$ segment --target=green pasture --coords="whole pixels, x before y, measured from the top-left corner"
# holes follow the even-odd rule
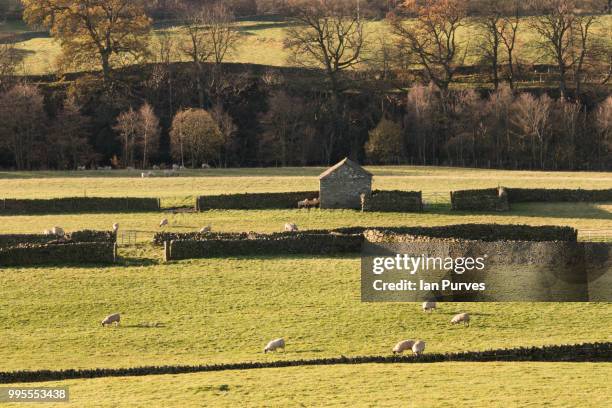
[[[287,57],[289,53],[284,46],[287,26],[292,23],[285,21],[241,21],[239,25],[241,36],[239,44],[227,59],[227,62],[258,64],[273,66],[286,66],[290,64]],[[25,24],[13,23],[0,24],[0,37],[15,33],[18,37],[17,48],[23,57],[20,70],[23,74],[32,75],[51,73],[55,71],[57,59],[61,51],[59,43],[44,32],[31,32]],[[548,63],[533,46],[537,39],[535,32],[529,26],[526,18],[520,28],[521,33],[517,43],[517,57],[519,61],[540,64]],[[380,47],[382,37],[389,43],[388,24],[384,21],[371,21],[366,24],[366,37],[365,58],[371,61]],[[473,51],[466,55],[466,65],[478,63],[477,40],[482,31],[471,21],[458,31],[458,40]],[[170,33],[178,44],[185,39],[181,25],[161,24],[155,28],[150,47],[154,50],[158,36],[163,33]],[[595,36],[603,41],[609,41],[612,24],[612,16],[601,16],[594,30]],[[186,57],[175,48],[176,52],[172,58],[176,61],[185,61]]]
[[[190,260],[166,264],[148,257],[145,250],[134,248],[130,262],[111,267],[14,268],[0,273],[0,319],[3,339],[0,351],[0,370],[86,368],[176,364],[181,365],[326,357],[389,354],[397,341],[408,338],[426,340],[429,352],[451,352],[524,346],[604,341],[612,341],[609,325],[612,314],[611,305],[594,303],[544,304],[518,303],[445,303],[433,314],[422,313],[419,304],[368,304],[360,302],[360,259],[350,257],[299,257]],[[287,343],[286,352],[263,354],[263,348],[268,340],[283,336]],[[120,328],[102,328],[100,320],[112,312],[124,313]],[[451,326],[450,318],[464,310],[472,315],[471,327]]]
[[[335,407],[345,406],[366,407],[537,407],[609,407],[612,403],[609,380],[612,373],[611,364],[562,363],[442,363],[436,364],[333,366],[306,367],[126,378],[110,378],[44,383],[44,386],[69,386],[71,403],[76,406],[114,407],[182,406],[247,407],[312,407],[316,406]],[[62,408],[67,404],[43,404],[50,407]],[[20,408],[23,404],[6,404],[7,408]]]
[[[376,188],[420,190],[439,202],[423,214],[377,213],[314,210],[212,211],[201,213],[75,214],[0,217],[3,233],[37,233],[56,225],[71,231],[82,229],[108,229],[117,221],[121,231],[138,231],[138,245],[120,245],[118,264],[111,266],[0,268],[0,371],[47,369],[120,367],[177,364],[204,364],[363,355],[386,355],[397,341],[410,338],[426,340],[428,352],[450,352],[612,340],[610,303],[443,303],[435,313],[423,313],[418,304],[361,304],[359,257],[262,257],[192,260],[163,263],[162,249],[149,244],[161,218],[168,217],[171,231],[194,231],[210,223],[216,231],[280,231],[285,222],[295,222],[302,229],[354,226],[439,225],[478,222],[514,223],[538,225],[568,225],[583,229],[612,229],[612,203],[590,204],[555,203],[515,205],[510,213],[451,213],[447,203],[449,190],[498,186],[561,188],[611,188],[611,173],[551,173],[417,167],[372,167]],[[172,405],[237,406],[355,405],[360,406],[543,406],[606,406],[610,403],[610,364],[514,363],[448,363],[424,365],[374,365],[290,368],[134,378],[111,378],[43,384],[70,386],[73,402],[80,406],[150,406],[162,400]],[[195,195],[317,189],[319,168],[184,171],[179,177],[140,178],[136,171],[84,172],[0,173],[0,198],[40,198],[70,196],[160,196],[166,206],[192,203]],[[282,336],[287,340],[286,352],[265,354],[261,351],[268,340]],[[112,312],[124,314],[121,327],[101,328],[100,319]],[[471,327],[450,326],[453,314],[466,311],[473,316]]]

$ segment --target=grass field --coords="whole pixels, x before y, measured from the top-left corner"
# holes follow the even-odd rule
[[[170,231],[193,231],[209,223],[218,231],[278,231],[286,221],[296,222],[302,229],[359,225],[435,225],[476,222],[571,225],[580,228],[612,228],[612,204],[522,204],[505,214],[451,213],[443,203],[422,214],[383,214],[348,211],[213,211],[196,214],[82,214],[0,217],[4,232],[38,233],[57,224],[69,231],[80,229],[109,229],[113,222],[119,222],[122,229],[139,231],[139,245],[120,247],[121,262],[113,266],[0,268],[0,371],[180,364],[198,364],[361,355],[386,355],[398,339],[419,338],[426,340],[428,352],[447,352],[536,345],[612,341],[612,306],[608,303],[445,303],[434,314],[423,314],[417,304],[361,304],[359,257],[302,257],[215,259],[162,263],[160,249],[148,244],[162,216],[170,218]],[[610,406],[610,364],[508,363],[446,363],[425,365],[379,365],[290,368],[135,378],[64,381],[61,385],[70,385],[73,402],[79,406],[148,406],[165,400],[168,406],[239,406],[353,405],[360,406]],[[117,196],[160,196],[167,206],[188,203],[197,195],[236,192],[306,190],[317,189],[318,168],[187,171],[180,177],[142,179],[130,172],[0,173],[0,197]],[[443,201],[451,189],[491,187],[499,184],[512,187],[612,188],[612,174],[521,172],[415,167],[373,167],[376,188],[421,190]],[[280,336],[287,338],[287,352],[267,355],[261,352],[267,340]],[[461,310],[473,314],[473,324],[469,328],[449,326],[450,317]],[[123,312],[123,327],[100,328],[101,317],[114,311]]]
[[[147,407],[151,406],[278,407],[348,406],[361,407],[489,407],[587,407],[592,408],[609,407],[612,403],[609,380],[612,373],[612,364],[562,363],[478,363],[478,373],[474,373],[474,364],[458,363],[445,363],[432,365],[375,365],[290,368],[136,378],[113,378],[45,383],[44,386],[69,386],[73,406],[117,407],[132,406]],[[7,404],[6,407],[23,408],[23,404]],[[40,404],[60,408],[67,404]]]
[[[241,39],[237,48],[229,57],[227,62],[250,63],[274,66],[288,66],[288,51],[284,48],[285,30],[289,23],[284,21],[241,21],[240,25]],[[56,71],[56,60],[60,52],[59,43],[51,38],[45,33],[32,33],[24,23],[0,24],[0,36],[15,32],[21,39],[16,46],[23,54],[22,74],[44,74]],[[525,21],[521,28],[522,32],[517,45],[517,58],[521,61],[528,61],[541,64],[547,63],[551,61],[542,60],[533,46],[535,39],[535,34],[527,25]],[[368,60],[380,45],[380,37],[387,34],[387,23],[383,21],[373,21],[366,24],[366,36],[367,44],[365,56]],[[479,29],[472,25],[467,25],[458,32],[459,41],[475,49],[476,38],[479,34]],[[612,29],[612,16],[601,16],[594,30],[596,36],[603,39],[609,39],[609,34]],[[154,33],[169,32],[180,42],[183,35],[180,26],[168,27],[156,27]],[[478,58],[475,51],[473,55],[467,55],[466,64],[475,63]],[[185,60],[184,56],[177,52],[173,59],[178,60]],[[154,36],[153,45],[156,40]]]

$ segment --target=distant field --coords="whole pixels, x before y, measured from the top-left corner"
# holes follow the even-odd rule
[[[609,380],[612,373],[612,364],[561,363],[445,363],[434,364],[339,366],[290,368],[133,378],[112,378],[44,383],[44,386],[69,386],[72,405],[104,407],[195,406],[228,407],[251,406],[286,407],[300,406],[409,407],[551,407],[609,407],[612,403]],[[67,404],[41,405],[62,408]],[[7,407],[20,408],[22,404],[7,405]]]
[[[108,229],[116,221],[122,230],[138,231],[139,245],[120,247],[120,263],[110,266],[0,268],[0,370],[124,367],[175,364],[198,364],[388,354],[396,341],[406,338],[425,339],[428,352],[447,352],[551,344],[612,341],[610,303],[445,303],[433,314],[423,314],[418,304],[361,304],[359,257],[264,257],[197,260],[162,263],[162,249],[149,244],[162,216],[170,219],[170,231],[194,231],[210,223],[216,231],[279,231],[285,222],[296,222],[301,229],[359,226],[437,225],[476,222],[570,225],[582,229],[612,228],[612,204],[520,204],[507,214],[453,213],[446,204],[449,190],[498,186],[562,188],[612,188],[611,173],[578,173],[522,172],[421,167],[372,167],[376,188],[419,190],[442,203],[421,214],[377,213],[311,210],[215,211],[193,214],[76,214],[0,217],[3,233],[38,233],[57,224],[69,231],[80,229]],[[522,406],[547,401],[549,406],[609,406],[610,393],[605,391],[612,367],[608,364],[474,363],[446,364],[419,365],[375,365],[293,368],[134,378],[65,381],[58,385],[70,385],[73,402],[80,406],[149,406],[163,400],[169,405],[252,406],[334,405],[377,406]],[[317,189],[320,168],[185,171],[181,177],[141,179],[136,171],[0,173],[0,197],[42,198],[68,196],[161,196],[165,205],[191,204],[195,195]],[[281,336],[287,339],[286,353],[262,354],[262,348],[269,339]],[[470,328],[450,326],[450,317],[461,310],[471,312],[474,321]],[[124,321],[121,328],[101,328],[99,321],[110,312],[123,312]]]
[[[289,23],[281,21],[241,21],[240,28],[242,36],[239,46],[229,57],[227,62],[248,63],[275,66],[288,66],[287,60],[288,52],[284,49],[285,29]],[[17,23],[0,24],[0,36],[15,32],[23,39],[17,44],[17,48],[23,52],[24,58],[21,70],[23,74],[43,74],[55,71],[57,57],[60,52],[59,44],[45,33],[32,33],[26,25]],[[551,61],[542,60],[533,47],[536,35],[524,23],[522,27],[522,34],[517,45],[517,57],[521,61],[543,64]],[[366,24],[367,42],[366,57],[371,56],[380,45],[380,38],[385,34],[387,29],[385,21],[373,21]],[[458,32],[459,40],[465,44],[473,47],[480,30],[469,24]],[[601,16],[594,33],[601,38],[609,40],[612,27],[612,16]],[[174,27],[157,27],[155,33],[166,31],[172,33],[179,42],[182,36],[180,26]],[[474,51],[472,55],[468,55],[466,61],[468,65],[478,61],[478,53]],[[173,58],[177,61],[187,59],[177,52]]]

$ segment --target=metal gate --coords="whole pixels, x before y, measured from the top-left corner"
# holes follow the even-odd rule
[[[138,231],[118,231],[117,244],[127,246],[136,245],[138,238]]]

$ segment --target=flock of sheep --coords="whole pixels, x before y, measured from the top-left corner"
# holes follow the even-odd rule
[[[411,350],[416,357],[420,356],[424,353],[426,345],[425,341],[421,340],[402,340],[395,345],[392,349],[392,354],[401,354],[406,351]],[[284,352],[286,344],[284,338],[278,338],[268,342],[263,351],[265,353],[277,351],[282,349]],[[115,313],[108,316],[102,320],[102,327],[114,324],[119,327],[121,316],[119,313]],[[462,323],[466,326],[469,326],[470,316],[468,313],[461,313],[456,315],[451,319],[450,324],[457,324]],[[427,312],[431,312],[435,310],[437,306],[436,302],[432,301],[427,301],[422,304],[423,311]]]
[[[423,354],[426,344],[424,340],[402,340],[395,345],[392,349],[393,354],[401,354],[410,349],[416,357]],[[264,353],[272,352],[280,350],[285,350],[285,342],[284,338],[279,338],[269,341],[264,349]],[[120,313],[114,313],[104,318],[101,323],[103,327],[115,324],[119,326],[121,319]],[[458,324],[462,323],[466,326],[469,326],[471,316],[467,313],[461,313],[454,316],[449,323],[454,324]],[[436,301],[427,301],[422,304],[422,308],[424,312],[433,312],[437,307]],[[60,227],[54,227],[53,229],[44,231],[45,235],[65,236],[65,231]],[[288,232],[297,232],[298,228],[296,224],[292,223],[285,223],[284,230]],[[302,208],[306,208],[307,205],[318,205],[318,199],[313,200],[304,200]],[[165,218],[160,221],[159,227],[162,228],[169,225],[169,220]],[[212,232],[212,227],[209,225],[200,229],[200,233]],[[113,230],[116,234],[119,229],[119,223],[113,223]]]
[[[402,340],[395,345],[391,351],[395,354],[400,354],[407,350],[411,350],[415,356],[421,355],[425,349],[426,343],[421,340],[416,341],[412,340]],[[285,341],[282,337],[269,342],[264,349],[264,353],[276,351],[281,349],[285,350]],[[114,324],[117,326],[120,324],[121,317],[119,313],[115,313],[108,316],[102,320],[102,326],[106,326]],[[470,316],[468,313],[461,313],[454,316],[451,320],[451,324],[457,324],[462,323],[466,326],[469,326]],[[60,227],[55,227],[50,230],[45,230],[43,234],[47,235],[64,236],[66,232]],[[427,301],[422,304],[423,311],[427,312],[431,312],[437,308],[436,302],[432,301]],[[292,232],[297,232],[298,228],[296,224],[292,223],[286,223],[284,227],[285,231]],[[169,220],[165,218],[161,220],[159,227],[162,228],[169,225]],[[212,227],[209,225],[200,229],[200,233],[212,232]],[[113,230],[116,234],[119,229],[119,223],[113,223]]]

